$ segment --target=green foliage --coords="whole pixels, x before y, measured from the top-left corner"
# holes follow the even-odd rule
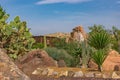
[[[95,33],[106,32],[105,28],[103,27],[105,26],[99,25],[95,25],[97,24],[94,25],[90,27],[89,26],[90,33],[89,34]]]
[[[88,40],[88,44],[96,49],[103,49],[108,46],[109,42],[110,44],[111,39],[108,33],[106,32],[100,32],[98,33],[94,33],[90,34]]]
[[[92,54],[92,49],[86,42],[82,42],[81,44],[81,48],[82,52],[81,51],[82,56],[81,54],[82,63],[82,67],[87,68],[88,62],[90,58],[91,52]]]
[[[58,48],[59,49],[64,49],[65,48],[67,43],[65,42],[65,38],[57,38],[52,41],[54,47]]]
[[[98,66],[99,71],[102,71],[102,65],[106,57],[106,55],[104,51],[105,50],[97,50],[96,52],[92,54],[92,58],[94,61]]]
[[[114,26],[112,27],[112,31],[111,31],[113,36],[112,37],[113,39],[112,44],[113,42],[113,47],[112,48],[116,50],[120,53],[120,30],[118,29]]]
[[[31,50],[32,46],[33,42],[34,44],[34,38],[33,40],[32,35],[26,25],[26,22],[25,21],[21,22],[19,16],[15,17],[14,20],[9,23],[6,22],[6,21],[8,18],[9,17],[4,11],[1,10],[1,6],[0,9],[0,48],[5,48],[7,51],[8,55],[14,59],[18,58],[18,56],[22,56],[23,55],[30,50]],[[3,11],[4,13],[4,14],[3,16]]]
[[[44,48],[44,44],[40,43],[34,43],[32,47],[32,49],[40,49]]]
[[[67,66],[71,66],[72,64],[72,60],[73,60],[72,56],[67,53],[64,49],[60,49],[49,47],[48,47],[44,49],[46,50],[46,51],[49,55],[50,56],[55,60],[59,61],[60,60],[64,60]]]

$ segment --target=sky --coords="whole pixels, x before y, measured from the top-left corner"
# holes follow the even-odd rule
[[[120,29],[120,0],[0,0],[0,4],[6,12],[6,13],[10,14],[9,22],[15,18],[15,16],[20,16],[20,17],[22,21],[26,21],[27,23],[28,28],[30,28],[33,35],[40,35],[52,33],[59,32],[71,32],[73,28],[80,25],[83,26],[84,30],[87,32],[89,31],[88,27],[91,26],[93,26],[95,24],[100,25],[98,24],[105,26],[106,29],[111,29],[113,25]]]

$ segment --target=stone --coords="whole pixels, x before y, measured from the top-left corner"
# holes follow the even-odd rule
[[[103,73],[102,77],[105,78],[111,78],[112,74],[113,73],[107,71]]]
[[[51,59],[53,58],[49,56],[46,51],[38,49],[36,50],[31,51],[19,59],[20,60],[16,62],[19,67],[25,74],[30,75],[34,72],[33,71],[40,67],[57,67],[55,60]]]
[[[52,73],[52,74],[53,77],[57,77],[59,73],[55,71]]]
[[[94,76],[97,78],[102,78],[102,73],[94,73]]]
[[[68,77],[73,77],[75,73],[73,72],[75,71],[68,71]]]
[[[86,78],[87,77],[95,77],[93,72],[88,72],[84,74]]]
[[[116,79],[120,79],[120,75],[119,77],[116,73],[117,72],[113,72],[112,74],[112,78]]]
[[[60,60],[56,63],[58,63],[58,67],[66,67],[66,64],[64,60]]]
[[[14,63],[2,49],[0,49],[0,80],[31,80],[28,76],[23,73]]]
[[[102,66],[103,70],[110,71],[120,71],[120,55],[117,51],[113,50],[111,50],[108,54],[108,55],[104,62]]]
[[[48,76],[52,76],[54,71],[54,69],[48,68]]]
[[[91,59],[88,63],[88,68],[95,70],[99,69],[98,68],[98,65]]]
[[[59,75],[59,77],[64,77],[68,76],[68,71],[61,71]]]
[[[43,76],[47,76],[48,74],[48,69],[46,67],[46,70],[45,68],[41,74]]]
[[[77,71],[79,72],[75,72],[73,77],[83,77],[84,75],[82,71]]]

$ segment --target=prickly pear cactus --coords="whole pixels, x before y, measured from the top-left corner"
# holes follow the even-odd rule
[[[26,52],[30,51],[33,43],[35,42],[33,38],[32,39],[32,34],[31,34],[29,29],[28,29],[25,21],[22,22],[22,20],[21,22],[19,16],[15,17],[14,20],[9,23],[6,22],[6,20],[7,20],[9,16],[5,13],[1,7],[0,8],[0,48],[5,48],[7,50],[8,54],[8,55],[14,59],[15,59],[19,56],[21,56],[25,54]]]

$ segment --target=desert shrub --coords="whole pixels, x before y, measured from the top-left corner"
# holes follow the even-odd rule
[[[106,57],[106,55],[104,51],[105,50],[97,50],[96,52],[92,54],[92,58],[94,62],[98,65],[98,70],[101,71],[102,71],[102,65]]]
[[[53,46],[59,49],[64,49],[67,43],[65,42],[65,38],[56,38],[52,40]]]
[[[42,43],[34,43],[32,47],[32,49],[40,49],[44,48],[44,44]]]
[[[60,60],[64,60],[67,66],[71,66],[72,65],[73,57],[67,53],[64,49],[59,49],[52,47],[48,47],[46,48],[45,49],[45,50],[48,54],[50,56],[55,60],[59,61]]]
[[[96,49],[103,49],[109,45],[111,40],[110,35],[108,33],[104,32],[100,32],[98,33],[94,33],[90,34],[88,40],[88,44]]]
[[[113,45],[112,48],[116,50],[120,53],[120,29],[119,29],[114,26],[113,25],[111,32],[112,32],[112,36],[113,40],[112,41]]]
[[[25,54],[32,49],[32,44],[34,43],[34,39],[32,38],[32,34],[31,34],[29,29],[28,29],[25,21],[20,21],[20,20],[19,16],[15,17],[13,21],[10,21],[10,23],[6,22],[9,17],[8,13],[7,15],[6,13],[2,8],[1,6],[0,9],[0,48],[3,48],[7,50],[7,54],[14,59],[17,59],[19,55],[20,56],[21,56]]]

